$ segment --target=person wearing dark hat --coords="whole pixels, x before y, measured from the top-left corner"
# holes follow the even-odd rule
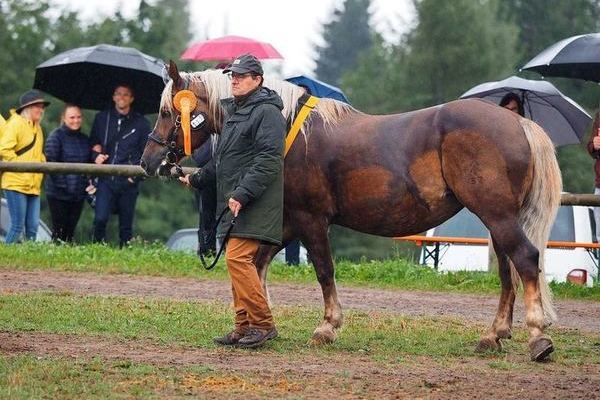
[[[3,133],[0,138],[0,158],[4,161],[35,162],[45,162],[43,151],[44,136],[40,123],[43,117],[44,110],[49,104],[37,90],[28,90],[21,97],[15,114],[10,117],[3,129]],[[40,196],[43,174],[39,173],[11,172],[3,172],[0,185],[6,197],[11,221],[11,225],[5,239],[6,243],[14,243],[20,241],[24,229],[26,240],[35,240],[39,223],[40,207]]]
[[[263,86],[263,70],[259,61],[253,55],[245,54],[236,59],[222,71],[230,75],[232,96],[221,101],[227,114],[214,156],[207,166],[179,180],[198,189],[216,180],[218,212],[228,207],[231,212],[219,225],[216,237],[223,242],[232,217],[237,219],[226,244],[226,262],[231,280],[235,315],[235,326],[232,331],[214,340],[217,345],[250,348],[262,346],[266,341],[276,337],[277,333],[267,298],[258,276],[254,260],[261,243],[280,245],[282,241],[283,217],[283,153],[286,122],[282,114],[283,102],[277,93]]]
[[[151,130],[148,120],[133,108],[134,93],[131,87],[121,84],[114,88],[113,99],[114,106],[109,109],[100,112],[96,115],[91,129],[90,142],[92,146],[92,162],[99,164],[114,164],[139,165],[142,153],[148,136]],[[136,202],[139,191],[139,180],[129,177],[112,176],[98,178],[93,229],[93,242],[103,242],[106,238],[106,229],[111,213],[117,212],[119,220],[119,233],[120,247],[126,245],[133,236],[133,224]]]

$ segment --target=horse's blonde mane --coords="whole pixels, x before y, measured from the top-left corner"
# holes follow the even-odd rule
[[[200,83],[204,84],[207,91],[209,107],[208,113],[213,121],[220,121],[223,116],[223,111],[219,100],[231,97],[230,79],[219,70],[206,70],[195,72],[180,72],[181,77],[188,82],[190,86]],[[297,101],[305,92],[303,88],[282,80],[265,76],[264,86],[277,92],[281,98],[284,106],[282,113],[285,119],[292,122],[295,117]],[[314,110],[321,118],[326,126],[336,125],[342,117],[355,110],[351,105],[331,99],[324,98],[319,101]],[[166,84],[161,97],[160,110],[173,111],[172,94],[172,87],[173,81],[169,80]],[[307,125],[306,121],[301,130],[304,136]]]

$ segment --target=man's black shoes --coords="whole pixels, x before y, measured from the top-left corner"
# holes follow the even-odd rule
[[[223,346],[230,346],[242,348],[257,348],[263,345],[265,342],[278,336],[278,333],[275,327],[266,330],[262,330],[257,328],[249,328],[244,335],[234,330],[221,337],[217,337],[213,339],[215,344]]]
[[[267,341],[276,337],[277,337],[278,333],[274,326],[267,330],[263,330],[255,328],[250,328],[244,336],[240,339],[238,341],[236,346],[242,348],[256,348],[261,346]]]
[[[237,332],[239,331],[234,330],[230,332],[221,337],[215,337],[213,340],[214,343],[218,345],[225,346],[235,346],[242,337],[244,337],[244,334]]]

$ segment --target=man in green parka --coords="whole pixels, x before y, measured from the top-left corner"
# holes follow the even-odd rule
[[[277,333],[269,306],[254,263],[254,258],[261,243],[281,244],[283,224],[283,156],[286,122],[282,115],[283,102],[277,93],[263,86],[263,70],[259,61],[251,54],[244,54],[233,61],[223,72],[230,74],[233,97],[220,101],[227,114],[213,159],[205,168],[180,179],[185,183],[198,188],[216,179],[218,212],[228,207],[231,212],[223,219],[218,228],[217,237],[222,241],[230,224],[231,216],[236,217],[236,222],[226,246],[226,261],[231,280],[235,313],[235,327],[233,331],[214,340],[218,345],[252,348],[261,346],[268,340],[276,337]]]

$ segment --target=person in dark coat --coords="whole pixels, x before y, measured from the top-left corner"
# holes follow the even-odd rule
[[[589,141],[587,144],[587,148],[588,152],[594,160],[595,184],[595,189],[594,194],[599,195],[600,193],[600,111],[598,111],[595,116],[593,121],[592,130]],[[594,215],[596,230],[594,233],[597,239],[600,239],[600,207],[594,207]]]
[[[115,88],[113,95],[114,107],[100,112],[96,116],[91,130],[92,161],[97,164],[113,164],[138,165],[149,134],[151,130],[150,125],[144,116],[133,109],[134,94],[131,88],[126,85],[120,85]],[[97,242],[106,241],[106,228],[111,212],[117,213],[119,217],[119,238],[121,247],[127,244],[133,236],[133,223],[136,200],[139,192],[139,180],[129,177],[110,176],[98,178],[93,234],[93,241]]]
[[[195,189],[195,197],[198,208],[199,215],[198,234],[198,243],[197,254],[203,256],[216,252],[216,237],[213,231],[216,221],[216,185],[214,183]],[[216,145],[216,135],[211,135],[211,138],[193,152],[192,157],[197,167],[202,168],[212,159],[214,146]]]
[[[87,183],[87,179],[84,175],[70,174],[51,174],[46,177],[44,186],[51,216],[52,230],[52,238],[56,241],[71,242],[82,211],[83,204],[87,194],[85,190]],[[91,150],[88,137],[81,132],[82,118],[81,108],[72,104],[66,104],[61,116],[62,124],[51,133],[45,143],[44,152],[48,162],[63,162],[84,163],[89,162]]]
[[[232,216],[236,218],[236,223],[226,244],[226,261],[231,280],[235,313],[235,329],[227,334],[213,340],[219,345],[252,348],[261,346],[268,340],[278,336],[269,306],[254,263],[255,256],[261,243],[281,245],[283,225],[283,153],[286,122],[282,114],[283,102],[277,93],[263,86],[263,70],[261,64],[254,56],[247,54],[235,59],[223,72],[230,73],[233,97],[221,101],[227,114],[214,156],[207,166],[193,174],[180,178],[185,183],[198,188],[216,179],[217,197],[217,212],[228,207],[231,212],[218,226],[217,237],[223,240]]]

